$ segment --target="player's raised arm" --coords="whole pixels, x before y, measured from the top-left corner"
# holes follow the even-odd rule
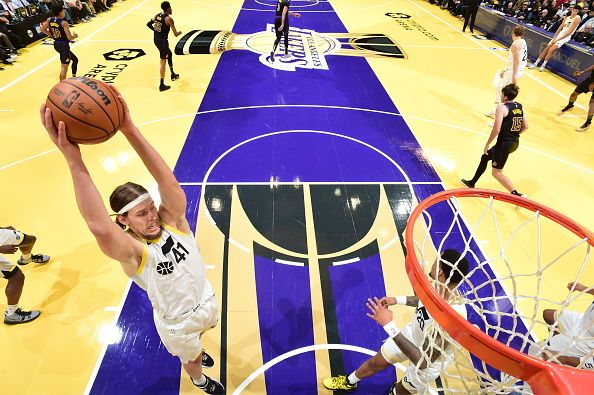
[[[51,139],[64,155],[72,177],[78,208],[89,229],[95,237],[102,251],[111,258],[120,262],[126,274],[131,275],[135,273],[142,257],[143,247],[140,243],[128,235],[111,220],[103,201],[83,161],[78,145],[70,142],[66,136],[66,128],[64,123],[60,121],[58,131],[54,126],[51,111],[43,104],[40,110],[41,120]]]
[[[161,156],[144,137],[132,120],[126,103],[117,89],[113,87],[116,90],[124,108],[124,121],[121,126],[120,129],[142,160],[148,170],[157,182],[161,200],[159,215],[164,222],[174,227],[183,232],[188,232],[190,229],[185,217],[186,205],[186,196],[178,181],[169,167]]]

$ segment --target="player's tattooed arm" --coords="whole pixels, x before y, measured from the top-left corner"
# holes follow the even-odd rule
[[[417,296],[399,296],[393,297],[385,296],[380,299],[381,304],[384,306],[400,305],[404,305],[412,307],[416,307],[419,300]]]

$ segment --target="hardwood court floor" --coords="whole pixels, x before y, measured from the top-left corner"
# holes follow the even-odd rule
[[[491,108],[491,77],[504,66],[506,54],[497,43],[461,33],[461,22],[426,2],[415,0],[292,1],[301,18],[292,20],[292,27],[325,33],[382,33],[394,39],[406,54],[408,59],[327,55],[327,68],[287,71],[268,68],[249,50],[234,50],[221,55],[175,56],[175,70],[182,75],[166,93],[158,93],[157,53],[145,22],[160,9],[158,0],[126,0],[91,22],[73,28],[81,37],[73,48],[80,60],[79,73],[113,80],[127,100],[137,124],[176,172],[189,197],[188,212],[222,308],[221,325],[203,337],[218,366],[209,373],[226,381],[229,393],[327,393],[319,382],[332,372],[350,369],[381,344],[381,331],[364,316],[364,298],[378,293],[405,294],[412,292],[404,271],[402,246],[398,239],[411,206],[432,192],[460,186],[458,179],[472,175],[490,130],[484,113]],[[16,64],[0,72],[0,184],[4,186],[0,208],[3,226],[11,225],[38,237],[37,250],[53,256],[49,265],[22,267],[27,279],[20,305],[44,311],[34,324],[0,328],[3,351],[0,363],[5,378],[0,392],[15,394],[146,393],[197,393],[179,366],[155,340],[148,303],[139,290],[130,287],[118,264],[103,256],[77,210],[68,169],[40,126],[37,109],[58,77],[59,63],[51,46],[38,43],[23,50]],[[584,122],[588,98],[582,95],[574,112],[566,117],[555,116],[575,86],[552,74],[527,71],[519,85],[530,127],[505,169],[520,191],[593,229],[594,219],[591,210],[594,193],[594,130],[579,134],[572,129]],[[184,33],[194,29],[229,30],[245,35],[264,31],[272,19],[273,0],[180,0],[173,3],[176,26]],[[116,185],[131,179],[155,189],[155,184],[121,134],[101,145],[82,147],[85,162],[105,199]],[[359,393],[377,393],[386,390],[395,373],[389,372],[362,387]],[[146,55],[127,61],[106,60],[104,54],[121,49],[143,50]],[[547,284],[547,292],[557,296],[570,279],[560,270],[557,284]],[[338,343],[359,349],[327,352],[323,345]],[[495,180],[485,173],[479,186],[500,189]],[[396,308],[398,323],[405,324],[411,312]],[[402,13],[412,17],[395,19],[385,13]],[[551,235],[543,242],[553,245],[556,237]],[[581,280],[594,282],[590,271]],[[302,349],[296,358],[286,353]]]

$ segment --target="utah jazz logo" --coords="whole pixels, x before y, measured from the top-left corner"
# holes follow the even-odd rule
[[[172,274],[175,269],[175,265],[180,263],[185,260],[189,252],[180,242],[175,243],[175,242],[171,236],[169,236],[161,247],[163,255],[171,257],[169,254],[172,253],[173,255],[173,261],[167,261],[162,262],[158,263],[156,269],[159,274],[164,275]]]
[[[167,275],[173,273],[174,269],[174,264],[170,261],[164,261],[166,262],[161,262],[157,265],[156,269],[159,274],[163,275]]]

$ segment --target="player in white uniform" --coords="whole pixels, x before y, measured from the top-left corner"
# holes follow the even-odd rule
[[[494,119],[496,110],[501,102],[501,92],[504,87],[510,84],[517,85],[517,80],[523,76],[523,72],[527,64],[528,56],[528,50],[526,42],[523,38],[525,31],[524,27],[516,26],[512,31],[512,44],[509,49],[507,64],[506,68],[498,73],[494,82],[495,93],[495,105],[493,109],[485,115]]]
[[[429,389],[428,383],[433,382],[440,374],[453,361],[453,351],[449,345],[445,344],[438,348],[434,347],[432,352],[424,353],[432,356],[430,361],[420,350],[427,350],[427,340],[436,339],[432,344],[442,345],[437,335],[433,333],[434,327],[433,319],[416,296],[398,296],[372,300],[368,299],[367,305],[371,313],[367,315],[382,326],[389,336],[375,356],[364,362],[358,369],[347,376],[341,375],[324,379],[323,384],[327,389],[349,391],[356,389],[359,381],[387,368],[395,364],[409,359],[410,363],[402,380],[393,386],[390,393],[399,394],[426,393]],[[447,287],[439,286],[439,291],[446,300],[451,300],[456,294],[456,289],[468,272],[468,262],[456,251],[448,249],[443,252],[440,260],[436,260],[431,269],[429,276],[441,285],[447,283]],[[392,312],[386,307],[397,304],[416,307],[416,314],[412,321],[400,331],[392,320]],[[466,310],[463,304],[453,303],[452,307],[460,314],[466,317]],[[440,352],[441,348],[445,353]]]
[[[581,21],[581,18],[578,14],[582,7],[578,4],[577,4],[570,7],[570,15],[565,17],[552,38],[540,54],[534,63],[528,66],[531,69],[536,68],[541,60],[544,59],[543,63],[539,70],[544,71],[547,63],[553,55],[555,51],[571,39],[571,37],[575,32]]]
[[[591,303],[586,309],[584,313],[579,313],[575,311],[564,310],[562,311],[549,309],[543,310],[543,317],[546,323],[551,326],[558,322],[556,330],[557,333],[553,335],[547,345],[542,349],[537,349],[531,346],[529,353],[547,360],[565,365],[594,370],[594,360],[593,356],[594,348],[594,303]],[[585,291],[594,296],[594,288],[589,288],[579,283],[572,283],[567,284],[567,289],[581,292]]]
[[[218,312],[212,288],[205,276],[205,267],[194,236],[186,219],[186,196],[173,173],[159,154],[142,135],[131,119],[126,103],[119,94],[124,110],[124,120],[120,129],[139,156],[157,183],[162,203],[158,210],[146,189],[137,184],[127,183],[116,188],[110,197],[110,206],[116,213],[116,224],[111,220],[102,199],[87,170],[78,146],[67,139],[64,122],[60,122],[57,131],[53,124],[51,110],[42,105],[40,115],[50,137],[64,155],[72,176],[78,207],[91,232],[95,237],[102,251],[111,258],[120,262],[125,273],[146,290],[153,307],[153,315],[156,327],[162,341],[170,353],[179,357],[192,382],[209,394],[222,394],[225,390],[222,384],[202,374],[202,366],[211,367],[215,362],[201,349],[200,338],[202,333],[216,325]]]
[[[35,236],[22,233],[11,226],[6,227],[0,227],[0,278],[5,278],[8,282],[5,292],[7,297],[7,307],[5,313],[4,323],[8,325],[20,324],[32,321],[39,317],[41,312],[37,310],[29,311],[22,310],[18,305],[19,300],[23,289],[25,277],[21,270],[13,263],[1,254],[12,254],[20,250],[22,256],[16,261],[20,265],[26,265],[31,262],[44,264],[51,260],[49,256],[41,254],[30,254],[37,239]]]

